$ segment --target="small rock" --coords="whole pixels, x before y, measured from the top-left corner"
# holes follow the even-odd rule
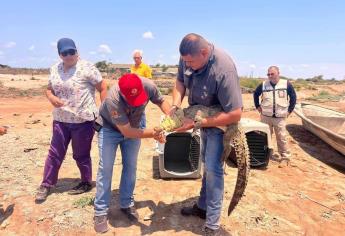
[[[45,218],[46,217],[42,216],[40,217],[35,221],[39,222],[43,221]]]

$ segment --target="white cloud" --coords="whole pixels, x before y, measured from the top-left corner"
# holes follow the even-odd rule
[[[90,51],[89,54],[92,55],[96,55],[98,53],[94,51]]]
[[[328,66],[320,66],[320,69],[323,70],[328,70]]]
[[[35,46],[33,45],[31,45],[28,49],[28,50],[33,51],[35,50]]]
[[[15,42],[12,41],[7,43],[3,46],[6,48],[12,48],[16,46],[16,42]]]
[[[303,68],[307,68],[311,65],[307,64],[301,64],[300,66]]]
[[[142,37],[146,39],[154,39],[154,37],[151,31],[146,31],[148,32],[143,33]]]
[[[250,66],[248,66],[252,69],[256,69],[254,68],[258,67],[254,64],[250,64]]]
[[[100,46],[99,44],[98,51],[99,53],[106,54],[111,54],[112,52],[111,48],[106,44],[101,44]]]
[[[50,41],[50,45],[53,47],[57,47],[57,42],[55,41],[51,42]]]

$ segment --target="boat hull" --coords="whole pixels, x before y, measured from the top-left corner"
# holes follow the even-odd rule
[[[303,112],[303,106],[307,106],[310,111],[314,106],[316,110],[319,106],[308,104],[298,104],[295,109],[294,112],[302,119],[302,123],[305,128],[306,129],[317,136],[325,142],[344,155],[345,155],[345,135],[332,131],[330,128],[322,126],[320,124],[313,122],[313,120],[307,117]],[[339,118],[340,120],[343,114],[344,113],[336,112],[336,117],[332,117],[332,115],[336,111],[330,110],[329,109],[331,116],[330,114],[329,121],[329,126],[332,126],[332,118],[334,118],[334,122],[335,121],[339,123]],[[345,127],[345,113],[344,116],[344,122],[340,128]],[[328,108],[320,107],[324,110]]]

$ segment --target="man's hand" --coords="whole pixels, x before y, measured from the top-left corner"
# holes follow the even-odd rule
[[[62,107],[64,104],[64,102],[60,99],[57,97],[53,95],[50,95],[48,98],[48,99],[53,106],[57,108]]]
[[[0,126],[0,135],[3,135],[7,133],[7,128],[3,126]]]
[[[262,114],[262,109],[263,108],[259,107],[257,109],[260,114]]]
[[[162,129],[158,128],[154,128],[153,138],[160,143],[164,143],[166,142],[166,138],[164,134],[164,131]]]
[[[184,118],[183,121],[183,125],[179,128],[178,128],[173,131],[180,132],[184,132],[193,128],[194,126],[194,120],[188,118]]]

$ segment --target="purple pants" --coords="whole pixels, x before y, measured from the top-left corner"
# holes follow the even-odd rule
[[[93,139],[94,131],[92,125],[92,121],[88,121],[83,123],[78,124],[68,123],[53,121],[53,134],[50,147],[47,158],[45,164],[42,186],[49,187],[53,186],[57,183],[59,170],[64,159],[71,139],[72,141],[73,158],[76,162],[81,174],[81,181],[86,182],[92,182],[92,166],[90,153],[92,140]]]

